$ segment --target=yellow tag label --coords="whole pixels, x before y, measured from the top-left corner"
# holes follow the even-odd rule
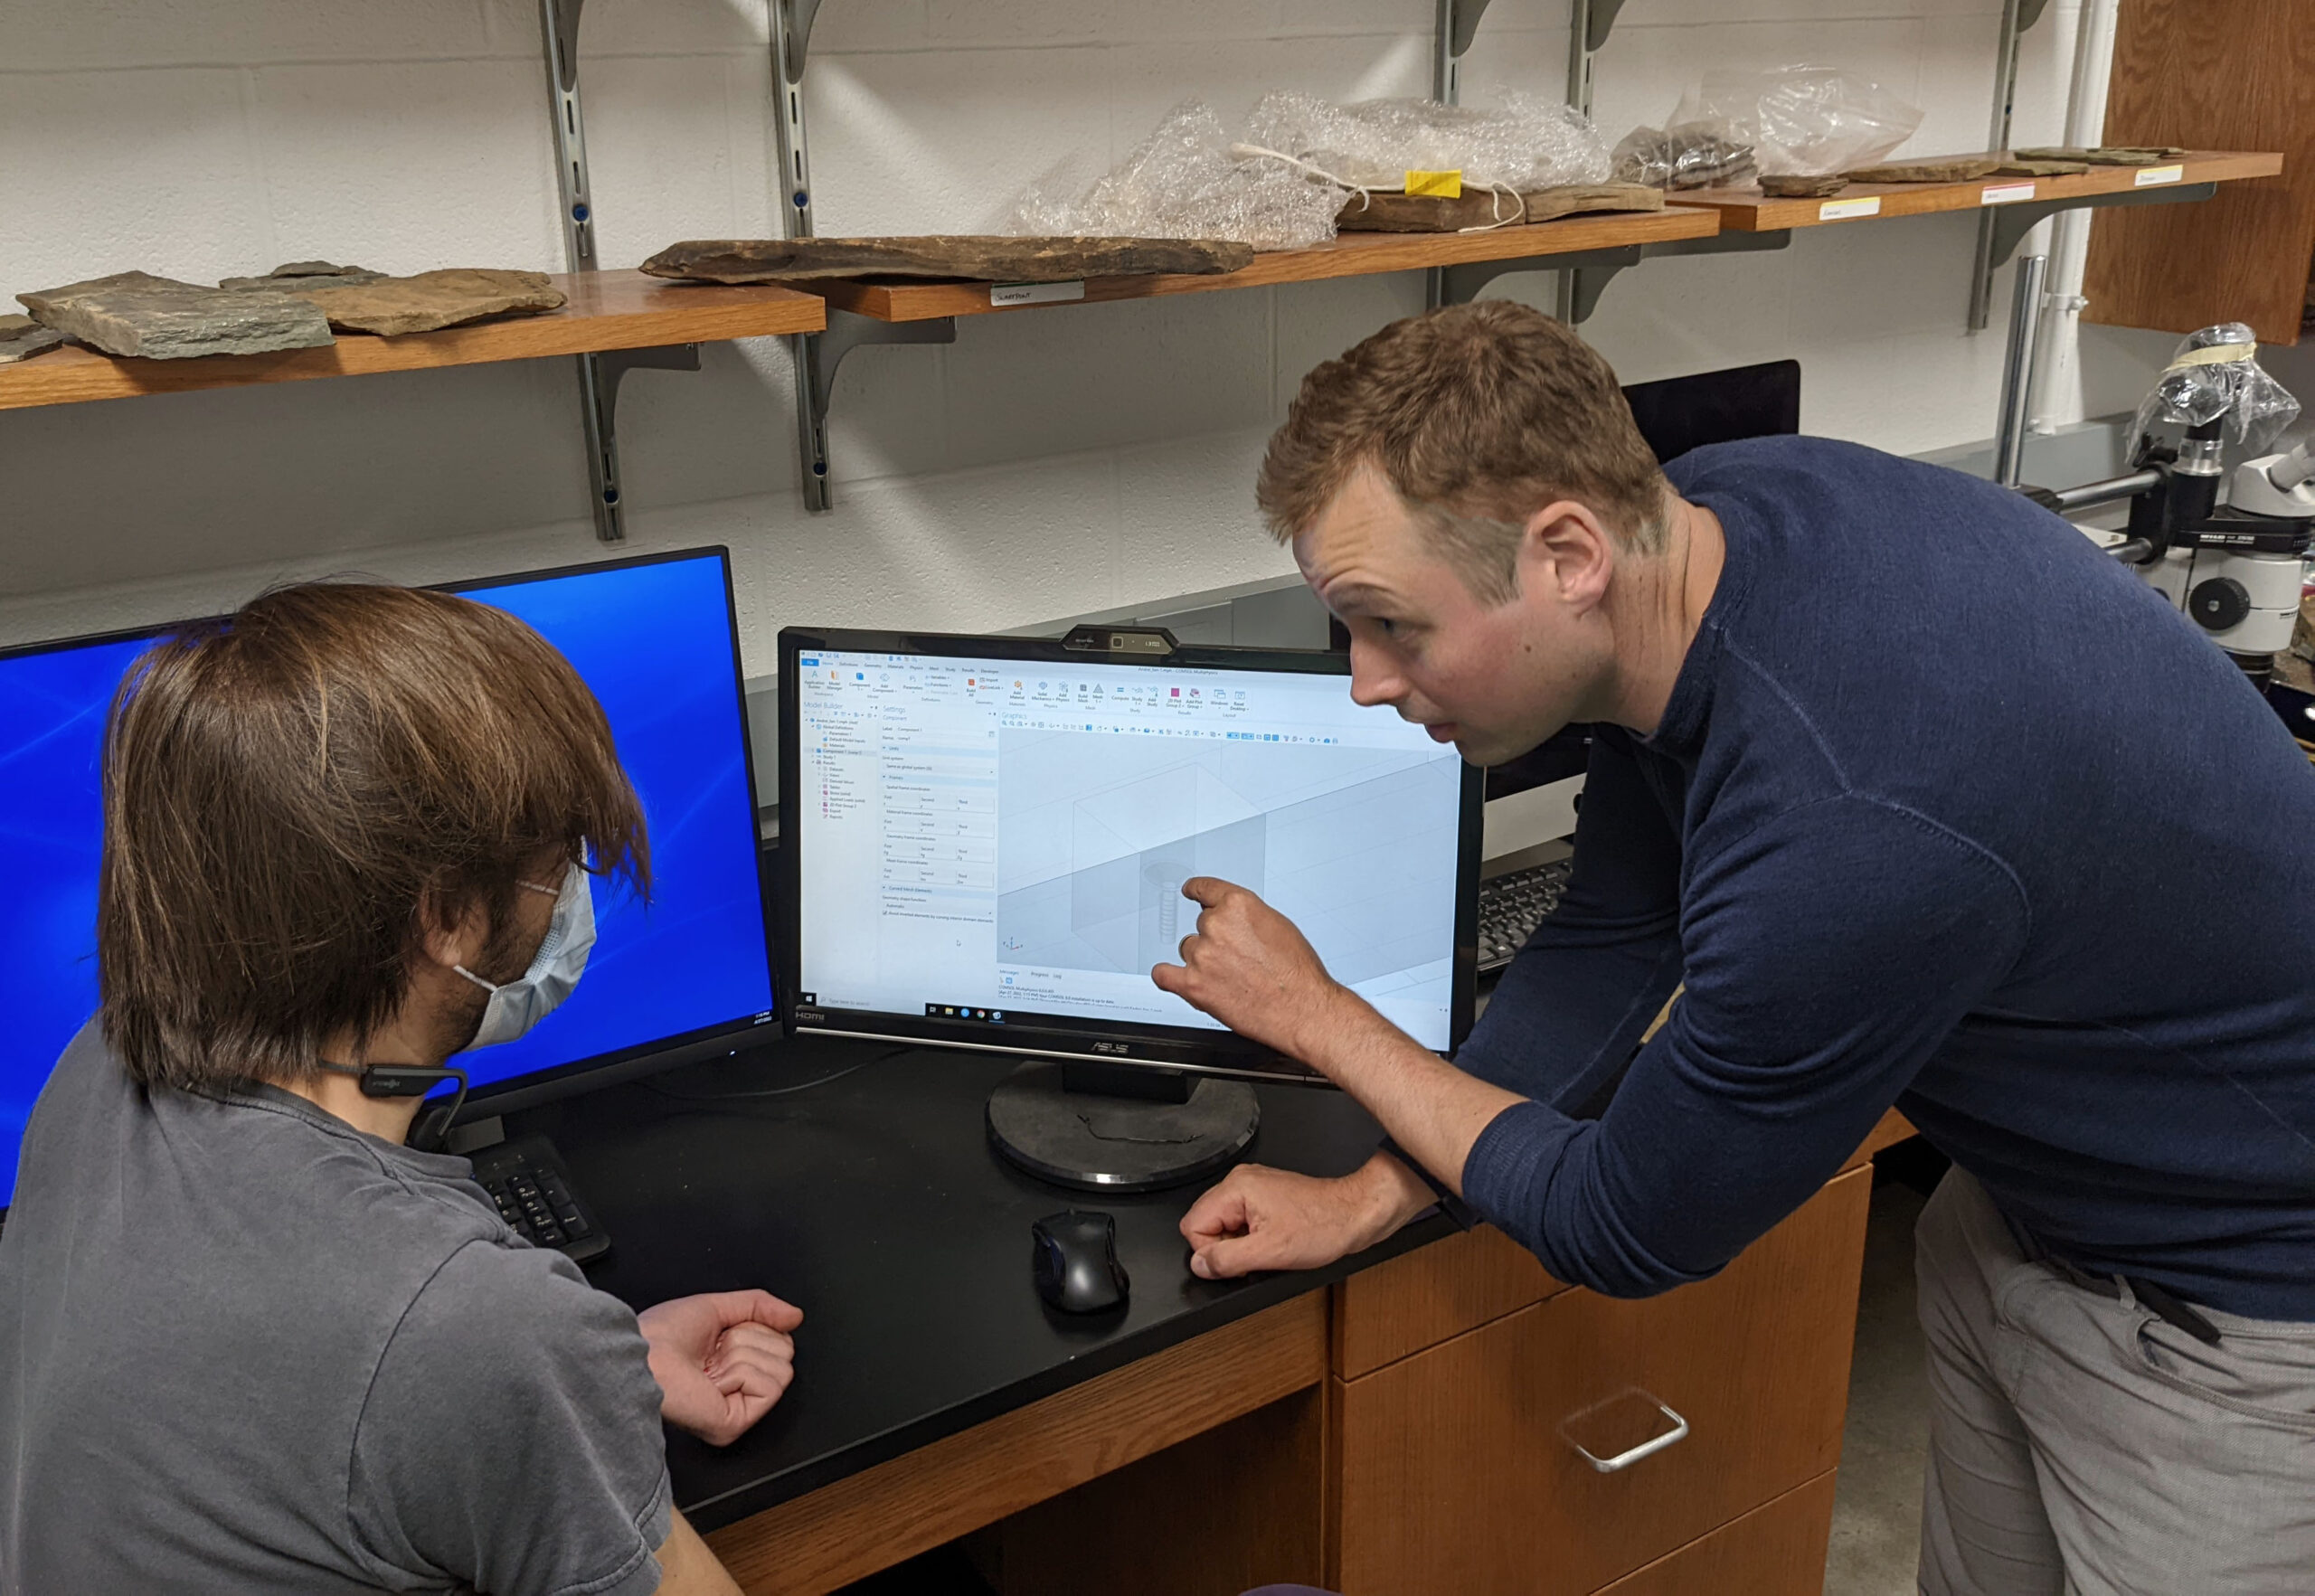
[[[1405,195],[1460,199],[1462,190],[1462,173],[1459,170],[1439,172],[1409,170],[1405,174]]]

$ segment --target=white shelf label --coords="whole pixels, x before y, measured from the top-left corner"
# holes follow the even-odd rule
[[[1082,279],[1063,282],[991,284],[989,294],[991,307],[1008,307],[1079,301],[1084,299],[1085,283]]]
[[[1881,196],[1875,195],[1861,198],[1824,201],[1819,206],[1818,221],[1829,222],[1878,215],[1881,205]]]
[[[2140,187],[2180,182],[2183,175],[2183,165],[2175,165],[2141,168],[2134,174],[2134,184]]]
[[[1988,185],[1981,190],[1981,205],[1989,206],[2028,201],[2036,197],[2036,184],[2030,183]]]

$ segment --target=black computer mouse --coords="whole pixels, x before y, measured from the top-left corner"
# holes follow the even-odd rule
[[[1043,1217],[1033,1224],[1033,1274],[1037,1292],[1045,1304],[1065,1313],[1093,1313],[1121,1307],[1129,1298],[1129,1280],[1115,1251],[1115,1223],[1111,1215],[1100,1212],[1068,1211]]]

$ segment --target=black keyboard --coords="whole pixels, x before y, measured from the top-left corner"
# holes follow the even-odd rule
[[[591,1209],[573,1194],[567,1171],[551,1142],[543,1137],[525,1137],[491,1146],[471,1155],[475,1178],[492,1197],[503,1219],[516,1233],[535,1246],[557,1248],[581,1263],[607,1253],[610,1244]]]
[[[1481,882],[1479,889],[1478,940],[1478,971],[1485,975],[1505,967],[1525,945],[1539,921],[1557,908],[1572,863],[1564,859],[1507,873]]]

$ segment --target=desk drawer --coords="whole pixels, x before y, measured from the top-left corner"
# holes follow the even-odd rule
[[[1870,1174],[1862,1168],[1838,1178],[1714,1280],[1637,1303],[1568,1289],[1362,1377],[1334,1383],[1342,1464],[1336,1511],[1340,1590],[1351,1596],[1451,1590],[1460,1596],[1583,1596],[1834,1468],[1838,1460]],[[1657,1404],[1684,1419],[1687,1435],[1609,1473],[1594,1469],[1570,1438],[1607,1459],[1674,1427]]]
[[[1828,1471],[1603,1589],[1596,1596],[1821,1596],[1835,1498],[1836,1475]]]
[[[1333,1373],[1348,1381],[1567,1289],[1523,1247],[1492,1227],[1482,1225],[1431,1243],[1349,1277],[1338,1286],[1334,1317]]]

